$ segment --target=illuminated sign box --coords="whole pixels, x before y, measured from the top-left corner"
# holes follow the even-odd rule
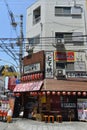
[[[75,53],[71,51],[55,51],[54,54],[54,60],[56,61],[60,61],[63,62],[61,61],[66,62],[74,62],[75,60]]]

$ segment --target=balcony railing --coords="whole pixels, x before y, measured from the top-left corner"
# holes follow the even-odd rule
[[[38,17],[33,19],[33,24],[38,24],[36,23],[40,22],[41,18],[40,16]]]

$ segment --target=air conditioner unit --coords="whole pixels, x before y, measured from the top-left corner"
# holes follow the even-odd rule
[[[57,38],[56,40],[56,44],[63,44],[64,43],[64,39],[62,38]]]
[[[56,72],[56,77],[65,77],[66,73],[65,74],[65,69],[57,69]]]
[[[64,45],[64,39],[60,38],[56,38],[55,41],[55,43],[53,43],[53,46],[56,47],[56,48],[62,46],[60,45]]]

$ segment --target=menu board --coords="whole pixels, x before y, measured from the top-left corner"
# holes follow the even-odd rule
[[[8,110],[10,107],[13,111],[14,109],[14,105],[15,99],[13,98],[11,98],[7,100],[0,100],[0,110],[3,111],[8,111]]]
[[[77,105],[78,113],[78,119],[81,120],[87,120],[87,99],[78,99]]]
[[[3,111],[7,111],[9,107],[9,101],[7,100],[0,100],[0,110]]]

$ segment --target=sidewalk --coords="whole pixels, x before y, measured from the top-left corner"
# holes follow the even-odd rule
[[[56,122],[52,123],[48,123],[36,121],[27,119],[21,119],[21,118],[17,120],[16,125],[22,130],[78,130],[76,129],[80,130],[84,130],[82,129],[87,130],[87,122],[79,122],[81,121],[75,122],[64,122],[60,123]]]

